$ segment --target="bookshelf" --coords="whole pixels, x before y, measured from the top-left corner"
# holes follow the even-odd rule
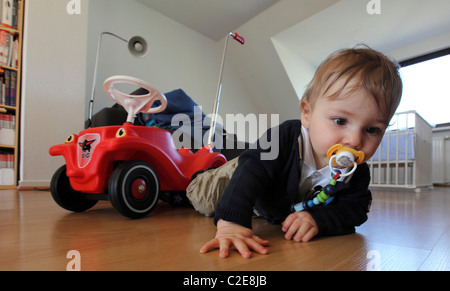
[[[25,0],[0,0],[0,85],[0,185],[0,189],[16,189],[18,180],[20,129],[20,112],[22,60],[23,26],[23,20]]]

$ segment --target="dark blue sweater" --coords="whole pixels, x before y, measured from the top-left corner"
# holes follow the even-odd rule
[[[254,208],[266,218],[271,223],[281,223],[290,213],[291,204],[298,203],[298,186],[301,174],[301,158],[298,139],[301,134],[301,120],[291,120],[269,130],[261,140],[270,141],[272,136],[279,139],[279,153],[278,158],[271,160],[261,159],[261,153],[271,151],[271,149],[264,150],[257,141],[257,148],[248,150],[241,154],[238,165],[216,209],[215,218],[215,224],[220,219],[236,223],[251,229]],[[349,183],[338,182],[336,186],[335,199],[331,204],[307,210],[317,223],[319,230],[318,236],[347,234],[355,232],[355,226],[359,226],[366,221],[372,198],[368,187],[370,180],[370,172],[366,163],[359,165]]]

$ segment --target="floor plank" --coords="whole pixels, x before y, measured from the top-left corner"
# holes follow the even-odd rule
[[[429,270],[436,271],[446,271],[450,270],[450,228],[447,228],[442,236],[434,247],[429,257],[425,261],[420,268],[420,270],[425,271]]]
[[[215,228],[211,218],[203,217],[190,208],[174,208],[163,202],[147,217],[140,220],[130,220],[117,213],[108,202],[100,202],[91,210],[84,213],[69,213],[54,203],[49,192],[41,191],[0,191],[0,270],[65,270],[73,257],[67,258],[68,251],[77,250],[81,257],[80,264],[82,270],[173,270],[184,271],[207,270],[357,270],[377,269],[384,270],[450,270],[450,188],[436,188],[418,193],[411,191],[373,191],[374,200],[368,222],[357,229],[357,233],[346,236],[319,238],[307,243],[297,243],[285,240],[279,226],[269,224],[262,219],[254,219],[254,232],[271,242],[268,256],[254,254],[251,259],[244,259],[234,250],[228,259],[219,259],[217,251],[199,255],[200,246],[214,236]]]

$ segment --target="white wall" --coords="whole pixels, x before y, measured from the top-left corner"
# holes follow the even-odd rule
[[[33,186],[47,186],[52,174],[63,162],[62,158],[52,158],[48,152],[50,146],[64,142],[65,138],[72,132],[77,132],[83,128],[84,105],[86,64],[87,0],[82,0],[81,4],[83,9],[81,15],[68,15],[66,9],[68,1],[56,0],[34,0],[26,2],[24,36],[23,67],[21,121],[20,186],[26,187]]]
[[[298,98],[301,99],[307,87],[315,73],[316,67],[303,58],[298,55],[294,53],[281,42],[276,39],[277,38],[272,38],[272,42],[286,71],[289,78]]]

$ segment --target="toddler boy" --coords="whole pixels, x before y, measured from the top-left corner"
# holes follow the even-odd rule
[[[269,140],[273,137],[279,138],[279,156],[272,160],[264,160],[260,158],[262,153],[266,151],[261,146],[245,151],[238,159],[237,166],[216,207],[214,221],[217,226],[216,236],[202,247],[200,252],[205,253],[213,249],[220,249],[219,256],[228,257],[230,247],[237,249],[244,258],[251,258],[251,250],[261,254],[267,254],[269,242],[254,235],[251,226],[254,210],[272,223],[280,223],[287,240],[307,242],[316,237],[348,234],[355,232],[355,227],[365,223],[372,198],[368,188],[370,181],[369,168],[365,162],[373,156],[398,105],[402,94],[402,84],[397,65],[382,54],[369,48],[355,48],[338,51],[326,59],[317,70],[301,101],[301,120],[291,120],[269,130],[263,140]],[[332,175],[328,165],[327,151],[337,143],[365,153],[364,162],[359,165],[349,181],[338,182],[336,186],[335,198],[331,204],[292,213],[291,205],[310,199],[314,188],[326,186],[330,182]]]

